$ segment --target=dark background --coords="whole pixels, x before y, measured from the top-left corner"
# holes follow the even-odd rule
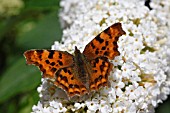
[[[50,49],[54,42],[55,41],[60,41],[62,35],[62,31],[59,23],[59,19],[58,15],[60,7],[59,6],[59,0],[35,0],[24,0],[24,6],[18,15],[4,16],[0,15],[0,113],[27,113],[31,112],[32,106],[37,104],[39,98],[38,94],[37,89],[41,82],[41,78],[40,74],[41,74],[37,67],[33,66],[27,66],[25,60],[23,56],[23,52],[30,49]],[[155,109],[157,113],[170,113],[170,100],[166,100],[163,104],[159,104],[159,107]]]

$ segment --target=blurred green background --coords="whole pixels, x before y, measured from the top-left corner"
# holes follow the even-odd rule
[[[33,66],[27,66],[25,60],[23,56],[23,52],[30,49],[50,49],[54,42],[55,41],[60,41],[62,35],[62,31],[60,26],[58,14],[60,9],[59,4],[59,0],[18,0],[6,0],[6,4],[4,0],[0,0],[1,5],[0,6],[0,113],[27,113],[31,112],[32,106],[37,104],[39,97],[37,92],[37,88],[41,82],[41,74],[37,67]],[[169,101],[162,104],[156,109],[157,113],[170,113]],[[22,2],[18,5],[15,5],[17,1]],[[1,11],[2,7],[6,10]]]
[[[26,65],[25,59],[23,55],[23,52],[30,49],[50,49],[54,42],[60,40],[62,35],[62,31],[59,23],[59,19],[58,15],[60,7],[59,6],[59,0],[23,0],[21,6],[17,5],[14,5],[14,8],[10,10],[19,10],[19,12],[10,14],[8,8],[10,8],[13,6],[5,6],[6,9],[4,13],[0,13],[0,113],[27,113],[31,112],[31,109],[33,105],[37,104],[39,98],[38,94],[37,89],[41,82],[41,74],[37,67],[31,66]],[[8,5],[14,3],[14,1],[20,1],[18,0],[5,0],[8,1]],[[3,3],[0,0],[0,4]],[[5,3],[2,5],[6,5]],[[0,9],[2,6],[0,5]]]

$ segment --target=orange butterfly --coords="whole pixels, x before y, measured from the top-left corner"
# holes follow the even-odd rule
[[[38,66],[43,73],[43,77],[48,79],[53,82],[55,86],[59,87],[66,91],[69,97],[75,96],[76,95],[80,96],[86,94],[84,93],[89,93],[92,91],[97,91],[100,87],[109,85],[108,84],[108,78],[109,74],[112,69],[112,63],[109,62],[109,58],[111,60],[113,59],[120,54],[118,50],[118,46],[117,43],[118,39],[121,35],[125,34],[121,26],[121,23],[116,23],[106,29],[98,35],[90,42],[87,44],[82,54],[75,46],[75,49],[74,56],[71,54],[65,51],[51,50],[30,50],[25,52],[24,55],[27,61],[27,64],[33,64]]]

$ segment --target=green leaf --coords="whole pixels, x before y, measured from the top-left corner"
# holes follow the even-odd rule
[[[34,91],[30,92],[26,93],[28,94],[23,95],[23,96],[20,100],[18,104],[19,104],[19,108],[20,108],[18,112],[19,113],[30,113],[32,110],[33,105],[37,105],[38,101],[39,101],[39,97],[38,92]]]
[[[61,39],[62,33],[60,25],[57,17],[57,13],[55,12],[52,13],[46,16],[36,24],[33,29],[32,29],[27,32],[23,32],[25,33],[20,34],[17,40],[18,45],[27,49],[33,49],[37,48],[35,49],[51,48],[51,44],[52,46],[54,43],[54,41],[59,41]]]
[[[0,103],[21,92],[28,91],[34,89],[39,85],[41,78],[40,72],[38,71],[37,67],[33,66],[29,66],[25,64],[25,62],[24,57],[22,58],[20,58],[14,65],[10,66],[6,72],[5,72],[0,81]]]
[[[37,1],[33,0],[27,0],[26,2],[25,0],[25,5],[26,9],[43,9],[41,10],[48,9],[58,9],[59,8],[59,4],[60,0],[35,0]]]

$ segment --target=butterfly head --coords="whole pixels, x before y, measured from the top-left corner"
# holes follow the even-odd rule
[[[78,49],[76,45],[75,48],[74,54],[77,55],[75,54],[80,54],[81,53],[79,49]]]

